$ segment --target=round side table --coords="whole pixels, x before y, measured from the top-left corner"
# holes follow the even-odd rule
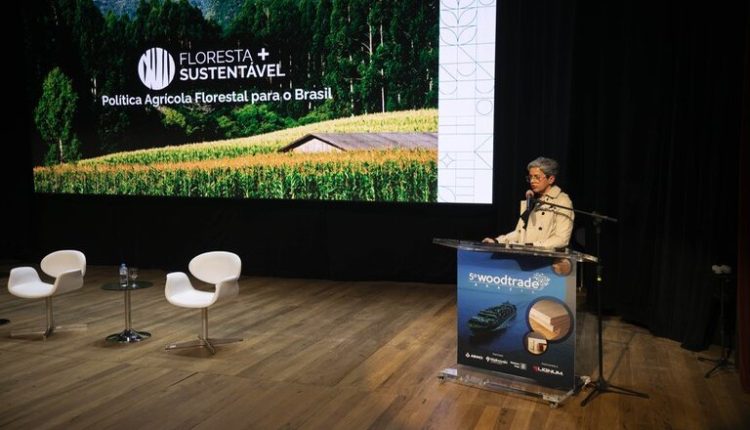
[[[150,337],[150,333],[142,331],[137,331],[132,328],[131,321],[131,304],[130,295],[131,291],[152,287],[154,283],[146,281],[131,281],[126,285],[122,285],[116,282],[105,283],[100,287],[104,290],[111,291],[119,291],[124,292],[125,312],[125,329],[121,332],[107,336],[106,340],[111,342],[126,343],[132,343],[140,341]]]

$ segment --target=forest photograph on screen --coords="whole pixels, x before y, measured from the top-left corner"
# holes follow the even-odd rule
[[[363,0],[39,0],[24,5],[24,41],[26,81],[32,127],[35,191],[40,193],[368,201],[437,202],[438,120],[439,0],[417,1]]]

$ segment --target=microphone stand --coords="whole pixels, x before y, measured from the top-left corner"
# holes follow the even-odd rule
[[[602,281],[603,265],[601,261],[600,254],[601,225],[603,221],[608,221],[616,223],[617,219],[593,212],[588,212],[548,202],[543,202],[538,199],[531,199],[534,207],[538,204],[556,207],[587,215],[593,219],[593,225],[595,226],[597,263],[596,270],[597,300],[598,347],[598,379],[592,383],[593,389],[581,403],[581,407],[585,406],[599,394],[612,393],[638,397],[643,398],[650,398],[647,394],[610,384],[604,377],[603,364],[603,335],[602,312]]]
[[[731,342],[726,334],[727,328],[727,316],[725,312],[725,301],[728,295],[726,290],[729,284],[730,278],[729,272],[722,272],[714,269],[714,273],[717,279],[719,289],[720,311],[719,317],[721,346],[721,356],[717,359],[711,359],[703,357],[698,357],[698,361],[707,361],[716,363],[716,365],[703,376],[708,379],[714,372],[726,367],[733,367],[734,363],[729,360],[732,352]]]

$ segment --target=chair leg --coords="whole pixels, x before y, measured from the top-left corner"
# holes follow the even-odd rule
[[[43,330],[37,329],[22,329],[11,332],[10,336],[13,338],[21,338],[41,336],[44,341],[55,332],[78,331],[87,330],[87,324],[72,324],[64,326],[55,326],[52,301],[52,297],[45,297],[46,322],[46,326]]]
[[[169,344],[165,346],[165,350],[169,351],[176,349],[184,349],[198,347],[204,347],[205,343],[201,339],[197,340]]]
[[[176,349],[182,349],[200,347],[208,349],[211,354],[215,354],[215,346],[237,342],[244,340],[241,338],[226,338],[224,339],[208,338],[208,308],[202,308],[201,311],[202,324],[201,335],[198,336],[198,340],[170,344],[164,347],[168,351]]]

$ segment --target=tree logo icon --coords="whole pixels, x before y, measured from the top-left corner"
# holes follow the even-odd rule
[[[160,90],[166,88],[173,80],[175,73],[175,61],[169,52],[164,49],[158,47],[154,47],[145,51],[140,58],[138,65],[138,74],[143,84],[148,88],[152,90]]]

